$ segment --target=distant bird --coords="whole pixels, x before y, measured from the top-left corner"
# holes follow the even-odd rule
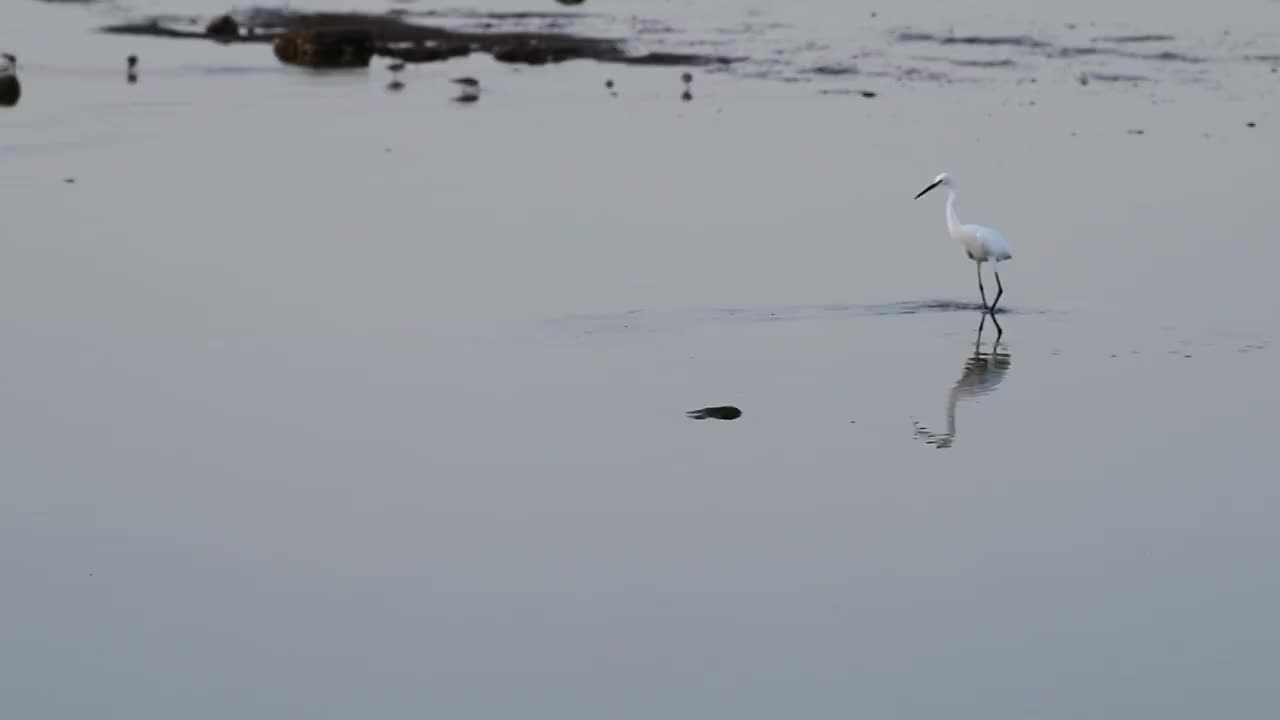
[[[394,92],[398,92],[404,89],[404,84],[399,78],[399,74],[404,68],[404,60],[397,60],[393,63],[386,66],[392,73],[392,81],[387,83],[387,90]]]
[[[387,90],[394,92],[398,92],[404,89],[404,84],[399,78],[399,74],[404,68],[404,60],[397,60],[393,63],[386,66],[392,73],[392,81],[387,83]]]
[[[17,75],[17,59],[13,54],[3,53],[0,57],[4,61],[0,66],[0,106],[10,107],[17,104],[21,96],[21,85]]]
[[[473,102],[479,99],[480,88],[478,80],[472,77],[459,77],[451,79],[451,82],[457,84],[460,88],[460,93],[454,100],[460,102]]]
[[[404,89],[405,85],[399,78],[398,74],[405,69],[406,63],[402,60],[398,60],[388,64],[387,68],[392,74],[392,78],[387,86],[387,90],[393,92],[397,92]]]
[[[936,177],[934,181],[916,195],[914,199],[918,199],[936,187],[942,186],[948,188],[948,198],[946,204],[947,229],[952,239],[960,242],[969,258],[976,263],[979,284],[984,310],[994,315],[998,303],[1003,293],[1003,289],[998,270],[998,263],[1012,258],[1007,240],[997,231],[988,227],[972,224],[962,224],[957,217],[954,206],[956,196],[955,182],[945,171]],[[991,261],[998,288],[995,300],[988,307],[982,280],[982,265]]]
[[[138,59],[136,55],[132,54],[127,57],[127,82],[132,83],[137,83],[137,73]]]

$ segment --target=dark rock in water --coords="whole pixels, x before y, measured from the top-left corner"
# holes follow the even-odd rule
[[[11,107],[17,104],[21,96],[21,84],[17,76],[17,64],[15,55],[8,53],[2,53],[0,57],[3,63],[0,67],[0,106]]]
[[[1143,43],[1166,42],[1172,41],[1176,39],[1174,36],[1165,34],[1137,34],[1133,35],[1101,36],[1092,39],[1096,42],[1104,42],[1121,44],[1132,43]]]
[[[273,49],[277,58],[287,64],[294,64],[314,68],[348,68],[367,67],[375,51],[374,36],[366,29],[352,28],[348,29],[332,29],[291,32],[277,37],[273,43]]]
[[[7,107],[13,107],[19,102],[21,95],[21,85],[16,75],[0,75],[0,106]]]
[[[577,6],[583,4],[584,0],[557,0],[558,3],[565,6]]]
[[[682,102],[689,102],[693,100],[693,95],[691,91],[686,89],[686,90],[682,92],[681,97]]]
[[[742,412],[739,408],[732,406],[714,406],[686,412],[686,416],[691,419],[701,420],[708,419],[733,420],[741,417]]]
[[[1246,126],[1250,128],[1255,128],[1256,126],[1256,122],[1251,121],[1246,123]]]
[[[205,34],[210,37],[221,40],[230,40],[239,37],[240,31],[239,23],[229,15],[222,15],[211,21],[205,28]]]

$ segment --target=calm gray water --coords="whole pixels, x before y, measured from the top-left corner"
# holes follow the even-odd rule
[[[0,117],[0,716],[17,719],[660,718],[1275,718],[1280,710],[1277,458],[1275,155],[1278,77],[1277,2],[1175,8],[1137,0],[1042,7],[991,1],[963,11],[925,0],[890,9],[839,2],[729,3],[588,3],[585,27],[631,29],[638,14],[678,28],[646,43],[693,47],[706,40],[751,59],[734,72],[696,72],[694,102],[680,103],[679,70],[567,65],[513,69],[480,56],[407,70],[403,94],[385,93],[385,70],[320,75],[281,67],[266,48],[100,36],[91,28],[135,13],[223,11],[222,3],[151,0],[82,8],[9,0],[0,9],[0,46],[19,55],[25,97]],[[946,235],[941,196],[911,197],[942,169],[957,177],[961,218],[998,226],[1012,242],[999,347],[990,321],[979,339],[973,266]],[[900,41],[901,32],[1041,37],[1052,49]],[[1098,36],[1168,32],[1170,42],[1114,45],[1130,55],[1052,56]],[[449,76],[480,76],[486,94],[472,107],[449,103]],[[684,411],[724,403],[743,408],[738,421],[689,420]],[[123,57],[142,56],[141,82],[124,84]],[[861,66],[858,74],[809,72],[839,61]],[[874,100],[819,91],[873,89]]]

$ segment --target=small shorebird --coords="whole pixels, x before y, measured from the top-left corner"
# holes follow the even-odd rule
[[[387,68],[392,74],[392,79],[388,84],[387,89],[391,91],[398,91],[403,89],[405,85],[399,78],[399,73],[405,69],[406,63],[402,60],[398,60],[389,64]]]
[[[457,84],[460,88],[460,94],[453,99],[458,102],[475,102],[479,97],[480,88],[478,80],[472,77],[460,77],[451,79],[451,82]]]

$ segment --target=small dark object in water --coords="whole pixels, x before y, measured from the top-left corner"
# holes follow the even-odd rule
[[[684,102],[689,102],[693,100],[693,95],[690,90],[686,89],[681,96],[681,100]]]
[[[4,61],[0,68],[0,106],[11,107],[17,104],[21,96],[21,84],[17,76],[16,56],[9,53],[2,53],[0,57]]]
[[[1141,129],[1131,129],[1126,132],[1131,135],[1143,135],[1145,131]]]
[[[878,93],[871,91],[863,90],[858,93],[864,98],[873,98],[877,97]]]
[[[614,87],[614,81],[611,79],[606,79],[605,83],[605,87],[608,89],[612,90]]]
[[[1089,83],[1089,77],[1087,73],[1081,72],[1077,77],[1078,83],[1083,86],[1087,86]]]
[[[67,177],[65,178],[64,179],[64,183],[67,184],[74,184],[76,181],[74,177]]]
[[[1246,123],[1246,127],[1252,128],[1256,127],[1256,122],[1250,121]]]
[[[687,417],[691,419],[701,420],[708,419],[733,420],[741,417],[742,412],[739,408],[732,406],[714,406],[686,412]]]
[[[127,82],[131,84],[136,83],[138,78],[137,71],[138,59],[136,55],[131,54],[127,58]]]
[[[214,19],[206,26],[205,31],[206,35],[219,40],[226,41],[239,37],[240,27],[236,20],[229,15],[225,14]]]
[[[681,77],[682,80],[685,85],[691,84],[693,77],[690,72],[684,72]]]
[[[557,0],[558,3],[565,6],[577,6],[583,4],[584,0]]]
[[[387,67],[387,69],[394,74],[400,72],[404,70],[407,64],[402,60],[401,60],[390,63]]]
[[[389,82],[387,86],[387,90],[391,92],[398,92],[404,89],[405,85],[403,82],[398,79],[394,79]]]

